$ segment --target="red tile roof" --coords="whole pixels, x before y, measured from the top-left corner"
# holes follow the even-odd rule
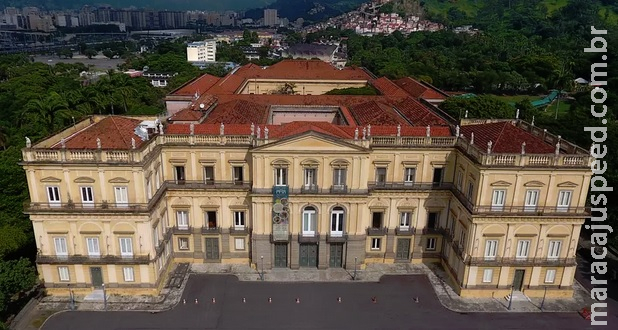
[[[446,99],[447,97],[435,90],[431,87],[409,77],[405,77],[394,81],[394,83],[415,98],[432,99]]]
[[[525,152],[529,154],[550,154],[555,152],[555,147],[545,142],[540,138],[516,126],[510,121],[504,122],[500,122],[484,124],[479,124],[462,126],[460,132],[469,140],[471,137],[471,133],[474,133],[474,145],[478,146],[482,150],[486,150],[488,142],[492,140],[492,152],[497,153],[512,153],[517,154],[521,153],[521,143],[526,142]]]
[[[389,79],[385,77],[381,77],[372,81],[371,84],[377,89],[384,95],[395,97],[405,97],[409,96],[407,92],[402,89]]]
[[[144,143],[139,136],[134,134],[134,129],[144,120],[118,116],[109,116],[91,125],[79,132],[65,139],[65,145],[67,149],[97,149],[97,137],[101,142],[101,149],[107,150],[114,149],[122,149],[126,150],[132,148],[132,138],[135,140],[136,148],[138,148]],[[56,149],[63,148],[60,142],[51,147]]]
[[[399,125],[409,125],[409,123],[388,105],[380,102],[372,101],[352,106],[348,107],[357,124],[362,125]]]
[[[255,123],[254,124],[266,123],[268,119],[269,107],[265,105],[243,100],[235,100],[228,102],[219,104],[208,116],[205,120],[204,123],[245,124]]]
[[[408,97],[395,105],[402,115],[412,122],[412,125],[418,126],[437,125],[447,125],[447,122],[427,108],[427,107],[418,101],[410,97]]]
[[[198,95],[200,95],[208,90],[218,82],[220,78],[209,74],[205,74],[195,79],[190,81],[171,93],[170,95],[185,95],[192,96],[197,92]]]
[[[207,124],[204,123],[200,124],[194,124],[194,134],[199,135],[220,135],[220,124],[213,124],[211,123]],[[244,124],[224,124],[224,135],[247,135],[251,134],[250,125]],[[165,134],[174,134],[185,135],[190,134],[190,124],[168,124],[165,130]]]
[[[200,111],[201,110],[191,108],[187,108],[180,111],[176,113],[169,118],[167,119],[170,121],[198,121],[204,116],[204,112]]]
[[[283,79],[318,79],[341,80],[372,80],[367,72],[360,68],[348,67],[341,69],[336,68],[329,64],[320,60],[283,60],[271,66],[263,68],[252,64],[243,67],[247,72],[238,70],[237,74],[251,74],[251,78],[261,78],[270,79],[274,78]]]

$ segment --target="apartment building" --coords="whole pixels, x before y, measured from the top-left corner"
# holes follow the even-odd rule
[[[221,78],[205,75],[180,87],[165,98],[170,114],[164,122],[154,118],[119,116],[93,116],[49,138],[23,148],[23,166],[27,174],[31,202],[26,211],[32,220],[38,249],[37,268],[51,294],[67,294],[66,286],[86,291],[104,284],[112,291],[155,294],[161,286],[172,263],[240,263],[268,269],[362,268],[371,263],[439,263],[446,271],[456,292],[465,297],[507,294],[512,288],[529,296],[540,296],[547,286],[547,297],[568,297],[572,294],[576,247],[582,223],[589,214],[585,204],[591,173],[589,152],[519,119],[454,121],[425,99],[414,97],[399,85],[410,86],[410,80],[395,81],[375,77],[361,68],[336,69],[321,61],[287,60],[266,68],[248,64]],[[380,95],[323,95],[330,89],[372,85]]]
[[[187,45],[187,62],[216,62],[216,42],[213,38],[213,40],[207,40],[199,42],[192,42]]]

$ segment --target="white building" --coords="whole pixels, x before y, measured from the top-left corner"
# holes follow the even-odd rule
[[[214,39],[198,42],[192,42],[187,45],[187,62],[216,62],[216,42]]]
[[[264,26],[277,26],[278,24],[278,14],[277,9],[264,9]]]

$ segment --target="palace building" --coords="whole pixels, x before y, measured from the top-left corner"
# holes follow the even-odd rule
[[[589,152],[519,119],[452,119],[437,107],[449,96],[430,85],[408,78],[393,81],[376,77],[362,68],[336,68],[320,61],[286,60],[269,67],[247,64],[221,78],[205,75],[187,83],[166,97],[168,117],[92,116],[44,140],[28,144],[23,150],[23,167],[27,174],[31,202],[26,208],[33,225],[38,251],[37,268],[51,294],[68,294],[67,287],[86,292],[104,284],[108,290],[156,295],[173,263],[237,263],[268,268],[354,268],[355,260],[361,269],[372,263],[440,263],[450,277],[450,283],[461,296],[489,297],[510,292],[511,286],[529,296],[541,296],[546,286],[548,297],[570,297],[573,291],[576,249],[581,226],[590,213],[585,205],[591,174]],[[374,89],[377,95],[326,95],[330,90],[362,87]]]

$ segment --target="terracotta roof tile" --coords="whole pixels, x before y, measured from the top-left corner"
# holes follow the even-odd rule
[[[522,129],[515,126],[512,122],[505,122],[492,123],[461,126],[461,132],[467,139],[471,139],[471,133],[474,133],[474,144],[483,150],[486,150],[488,142],[492,140],[492,152],[497,153],[513,153],[517,154],[521,153],[521,143],[526,142],[525,152],[529,154],[551,154],[555,152],[555,147],[545,142],[541,139]]]
[[[434,113],[421,103],[418,101],[410,97],[409,97],[404,100],[400,102],[396,103],[396,107],[404,117],[411,121],[412,125],[416,126],[439,125],[447,125],[446,121]]]
[[[407,92],[402,89],[389,79],[385,77],[381,77],[372,81],[371,84],[377,89],[384,95],[395,97],[405,97],[409,96]]]
[[[188,108],[180,111],[176,113],[169,118],[167,119],[170,121],[199,121],[204,115],[205,114],[201,111],[196,109]]]
[[[350,106],[349,109],[356,121],[360,125],[395,125],[399,124],[404,125],[408,125],[410,124],[388,105],[374,101],[370,101],[361,104]]]
[[[352,80],[371,80],[369,74],[360,68],[346,67],[342,69],[338,69],[327,63],[320,60],[284,60],[263,69],[255,65],[247,68],[248,73],[250,71],[254,78],[268,78],[291,79],[319,79]]]
[[[188,95],[190,96],[196,94],[200,95],[208,90],[218,82],[221,78],[211,75],[205,74],[195,79],[190,81],[171,93],[169,95]]]
[[[208,115],[204,122],[206,123],[243,124],[249,124],[253,123],[255,124],[266,123],[268,118],[269,107],[265,105],[243,100],[233,100],[233,101],[218,104],[214,110]]]
[[[394,81],[394,83],[415,98],[432,99],[446,99],[448,96],[443,95],[435,90],[432,86],[428,86],[420,82],[409,77],[405,77]]]
[[[207,124],[203,123],[201,124],[194,124],[194,134],[199,135],[220,135],[220,124]],[[251,132],[250,125],[242,124],[224,124],[224,135],[249,135]],[[165,130],[165,134],[174,134],[185,135],[190,134],[190,124],[168,124]]]
[[[127,150],[132,148],[132,138],[135,140],[136,148],[139,148],[144,142],[134,133],[134,129],[144,120],[119,116],[109,116],[91,125],[79,132],[69,137],[65,141],[65,145],[67,149],[97,149],[97,137],[101,142],[101,149],[107,150],[114,149]],[[60,142],[51,147],[57,149],[62,147]]]

